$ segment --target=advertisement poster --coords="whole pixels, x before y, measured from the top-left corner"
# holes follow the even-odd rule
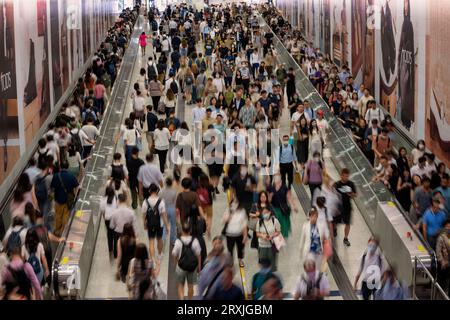
[[[91,41],[91,9],[92,1],[90,0],[84,0],[86,1],[82,1],[82,20],[83,42],[83,62],[87,62],[87,60],[92,52]]]
[[[349,34],[347,24],[348,23],[347,19],[346,0],[336,0],[332,2],[331,15],[333,23],[332,24],[332,45],[333,49],[332,54],[332,59],[335,64],[339,66],[342,66],[348,63],[349,38]]]
[[[38,0],[33,2],[15,1],[15,7],[18,11],[18,15],[21,21],[27,21],[27,23],[16,24],[16,33],[21,36],[16,38],[16,45],[17,51],[21,53],[20,58],[16,60],[17,70],[17,87],[19,106],[23,111],[23,119],[19,119],[23,124],[25,145],[28,145],[33,139],[35,134],[39,129],[50,113],[51,106],[50,101],[49,65],[48,52],[47,7],[47,0]]]
[[[2,183],[20,157],[19,123],[18,114],[17,87],[16,86],[16,51],[14,39],[15,32],[14,21],[14,4],[12,0],[0,0],[0,35],[1,39],[0,44],[0,183]]]
[[[429,9],[429,29],[427,33],[427,44],[426,48],[427,56],[426,62],[427,70],[426,93],[426,111],[425,138],[427,146],[435,153],[438,158],[445,160],[447,167],[450,167],[450,91],[448,87],[450,80],[450,64],[441,62],[448,60],[450,49],[450,32],[450,2],[446,0],[433,1],[433,5]]]
[[[50,0],[50,15],[51,41],[52,63],[53,90],[54,94],[54,100],[55,102],[59,100],[64,90],[63,85],[63,76],[61,60],[61,48],[60,44],[61,42],[59,26],[59,9],[58,0]]]
[[[371,93],[374,94],[375,82],[375,30],[368,25],[369,18],[367,12],[369,8],[375,2],[372,0],[352,0],[351,3],[351,53],[351,63],[352,61],[351,71],[357,84],[364,83]]]

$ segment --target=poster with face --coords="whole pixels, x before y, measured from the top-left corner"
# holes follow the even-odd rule
[[[91,41],[91,9],[92,1],[88,0],[84,0],[86,1],[82,1],[82,19],[83,23],[82,23],[83,45],[83,62],[87,62],[87,61],[89,57],[92,52]]]
[[[348,51],[350,47],[349,42],[349,34],[347,26],[347,17],[346,0],[338,0],[332,1],[331,14],[331,18],[332,22],[331,26],[332,38],[332,59],[335,64],[339,66],[347,65],[349,56]]]
[[[79,69],[84,65],[83,60],[83,46],[81,30],[81,26],[82,22],[81,15],[82,9],[81,0],[67,0],[67,7],[69,23],[68,24],[69,50],[71,76],[70,77],[71,81],[76,81],[76,74]]]
[[[435,0],[429,7],[428,13],[429,27],[427,31],[426,64],[427,68],[426,87],[426,104],[425,139],[427,147],[440,159],[446,163],[448,168],[450,165],[450,92],[448,86],[450,79],[450,65],[442,62],[447,60],[450,52],[450,19],[450,2],[446,0]]]
[[[0,0],[0,95],[0,183],[2,183],[20,157],[20,149],[18,111],[16,76],[16,50],[14,40],[15,31],[14,22],[14,4],[12,0]]]
[[[424,36],[421,30],[427,25],[424,15],[426,11],[425,4],[419,0],[403,0],[391,1],[381,0],[381,25],[379,41],[377,45],[377,64],[380,77],[379,84],[380,102],[388,111],[394,117],[415,136],[421,126],[417,111],[419,99],[418,81],[419,71],[419,61],[424,57]]]
[[[50,112],[50,95],[48,46],[47,13],[47,0],[40,0],[30,3],[16,0],[15,7],[18,11],[18,16],[21,21],[25,21],[28,23],[17,23],[15,32],[21,36],[16,38],[16,44],[17,52],[20,52],[20,59],[17,60],[17,87],[19,106],[23,111],[23,118],[19,120],[23,125],[25,145],[30,143]]]
[[[351,71],[355,79],[355,83],[358,85],[363,84],[373,95],[375,84],[375,74],[374,70],[375,66],[375,29],[371,26],[368,11],[370,14],[370,7],[374,5],[375,1],[373,0],[366,0],[362,1],[358,0],[351,0],[351,66]]]
[[[53,85],[54,101],[57,102],[62,95],[63,91],[63,85],[62,81],[63,77],[61,59],[61,49],[60,42],[61,44],[59,25],[59,9],[58,0],[50,0],[50,22],[51,46],[52,58],[51,67],[53,79]]]

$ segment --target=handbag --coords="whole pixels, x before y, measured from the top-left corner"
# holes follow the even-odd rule
[[[277,254],[279,251],[272,238],[270,241],[273,254]],[[267,235],[269,235],[270,236],[264,221],[264,219],[262,219],[262,222]],[[274,223],[274,220],[272,216],[272,220]]]
[[[273,240],[274,244],[278,251],[280,251],[280,249],[286,245],[285,239],[284,238],[282,234],[280,232],[280,234],[273,238]]]

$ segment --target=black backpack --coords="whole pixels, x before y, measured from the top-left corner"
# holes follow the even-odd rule
[[[188,75],[190,76],[187,76],[185,80],[185,84],[188,86],[193,84],[193,81],[192,76]]]
[[[151,206],[148,200],[149,199],[146,199],[147,205],[148,206],[146,214],[147,229],[150,230],[160,229],[160,216],[159,207],[161,200],[162,199],[158,199],[154,207]]]
[[[24,231],[25,227],[21,227],[18,231],[12,231],[8,238],[7,245],[6,244],[7,253],[10,254],[14,248],[20,248],[22,244],[22,241],[20,235],[23,229]]]
[[[41,203],[45,202],[48,198],[48,191],[46,183],[46,179],[47,175],[46,176],[38,177],[37,178],[34,185],[35,189],[35,194],[37,199],[39,203]]]
[[[111,177],[115,180],[124,180],[125,176],[124,174],[123,165],[117,165],[111,164]]]
[[[187,245],[180,239],[182,243],[182,249],[180,258],[178,262],[178,266],[184,271],[191,272],[195,271],[198,265],[198,260],[192,248],[192,244],[194,240],[194,236],[192,238],[188,245]]]
[[[18,289],[17,293],[23,295],[29,300],[31,300],[31,291],[32,289],[31,282],[24,270],[24,264],[21,269],[17,270],[14,270],[9,264],[8,267],[7,267],[19,289]]]
[[[173,80],[170,84],[170,88],[174,94],[178,94],[178,86],[175,80]]]
[[[38,155],[38,163],[43,163],[46,159],[48,155],[49,151],[47,148],[46,152],[42,153],[39,150],[37,151]]]
[[[273,106],[272,104],[272,119],[277,120],[278,120],[279,116],[279,106],[274,104]]]
[[[153,20],[151,23],[152,27],[152,31],[156,32],[158,29],[158,25],[156,20]]]
[[[80,137],[78,132],[75,134],[70,131],[71,139],[71,143],[76,151],[80,153],[82,152],[82,145]]]
[[[27,261],[32,267],[35,274],[38,275],[41,271],[41,264],[37,256],[36,257],[36,253],[30,253],[29,257]]]

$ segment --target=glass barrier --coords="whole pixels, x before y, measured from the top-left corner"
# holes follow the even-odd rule
[[[344,168],[349,168],[351,174],[350,178],[355,184],[357,189],[358,195],[354,200],[359,210],[365,219],[368,225],[372,230],[377,212],[377,203],[391,201],[397,203],[397,206],[411,226],[412,231],[419,237],[429,252],[433,251],[426,241],[424,241],[422,235],[413,228],[409,218],[402,209],[393,195],[381,182],[374,182],[372,179],[375,173],[373,167],[354,141],[351,135],[333,114],[327,104],[320,95],[278,37],[267,24],[262,16],[259,15],[260,28],[264,31],[274,33],[273,39],[274,55],[280,62],[285,63],[286,68],[294,68],[297,90],[301,99],[310,101],[311,105],[315,110],[323,109],[325,119],[329,122],[330,131],[326,140],[326,144],[333,156],[331,158],[338,171]]]

